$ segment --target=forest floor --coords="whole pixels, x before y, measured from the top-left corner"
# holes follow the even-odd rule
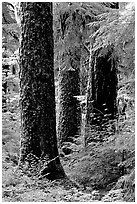
[[[3,126],[2,151],[3,155],[2,156],[2,186],[3,202],[62,202],[60,201],[69,202],[76,202],[113,201],[134,201],[134,153],[135,135],[134,126],[135,128],[133,111],[128,119],[124,122],[124,126],[121,132],[111,137],[103,143],[91,142],[85,150],[83,146],[80,136],[75,144],[68,144],[72,151],[70,154],[66,155],[62,153],[60,155],[62,164],[69,179],[66,178],[62,180],[50,181],[45,178],[40,179],[35,176],[30,176],[17,169],[19,154],[19,144],[20,126],[19,115],[16,111],[15,113],[7,112],[3,114],[2,124]],[[125,152],[125,159],[123,162],[123,152]],[[123,175],[120,171],[124,171]]]
[[[83,189],[79,187],[72,182],[67,178],[62,180],[50,181],[43,177],[42,179],[37,178],[36,176],[30,177],[22,172],[23,171],[18,170],[19,147],[19,135],[20,131],[19,124],[19,115],[15,113],[5,112],[7,113],[3,113],[3,119],[2,123],[3,127],[2,134],[3,132],[2,145],[3,143],[2,154],[3,152],[2,159],[2,192],[3,202],[44,202],[44,201],[48,202],[52,202],[56,201],[57,202],[62,201],[66,202],[71,201],[75,202],[76,201],[90,201],[95,198],[89,193],[84,192]]]

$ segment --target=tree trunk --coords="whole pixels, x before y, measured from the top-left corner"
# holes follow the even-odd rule
[[[90,81],[89,86],[87,92],[87,107],[86,122],[86,126],[91,128],[91,136],[92,137],[88,138],[91,141],[97,140],[102,141],[104,137],[112,133],[113,127],[114,127],[110,122],[114,123],[114,119],[116,118],[117,108],[116,104],[117,90],[117,73],[116,64],[115,60],[111,58],[112,53],[114,48],[108,47],[105,56],[99,56],[100,52],[98,51],[94,54],[89,75],[90,73],[89,79]],[[87,134],[86,139],[89,137]]]
[[[7,103],[7,95],[6,97],[8,90],[8,84],[6,79],[5,79],[8,75],[9,69],[9,65],[2,65],[3,79],[2,87],[3,91],[2,102],[2,111],[5,112],[8,110]]]
[[[66,61],[66,70],[60,70],[59,75],[59,114],[58,131],[58,135],[60,143],[61,147],[62,146],[64,142],[73,142],[78,135],[80,134],[81,116],[81,110],[80,105],[76,98],[73,96],[77,96],[80,95],[80,67],[81,51],[81,47],[82,37],[80,29],[82,24],[82,18],[81,16],[78,12],[75,11],[67,16],[69,17],[71,16],[72,21],[70,22],[68,30],[62,30],[64,42],[67,41],[67,46],[62,55],[62,61]],[[62,24],[60,25],[66,25],[62,14],[61,20]],[[69,40],[70,44],[68,42]],[[61,26],[64,27],[66,26]]]
[[[56,132],[55,100],[54,73],[53,34],[53,24],[52,7],[52,3],[29,2],[25,3],[21,3],[21,10],[22,14],[21,19],[21,35],[20,58],[20,93],[21,101],[20,99],[21,113],[21,142],[20,159],[20,163],[24,163],[28,155],[32,154],[41,159],[46,159],[47,165],[44,171],[43,170],[44,174],[49,174],[48,178],[53,179],[64,177],[65,174],[60,162],[58,155]]]
[[[80,61],[77,61],[74,68],[74,65],[72,65],[72,69],[64,71],[60,71],[59,76],[59,115],[58,130],[58,134],[60,145],[61,145],[65,142],[73,142],[75,137],[79,134],[80,125],[81,121],[81,114],[80,105],[76,98],[74,96],[80,95],[80,84],[79,71]],[[73,58],[72,61],[74,60]]]

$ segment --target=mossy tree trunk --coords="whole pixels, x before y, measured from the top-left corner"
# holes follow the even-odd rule
[[[63,64],[66,60],[66,68],[62,70],[63,69],[60,69],[59,74],[59,111],[58,132],[58,136],[61,147],[62,146],[64,142],[74,142],[75,138],[80,134],[81,116],[81,110],[80,105],[76,98],[74,97],[80,95],[80,74],[81,52],[82,34],[80,28],[81,30],[82,22],[82,17],[77,11],[73,11],[71,14],[71,12],[66,15],[62,15],[61,18],[61,27],[65,27],[65,23],[68,24],[68,22],[66,23],[64,18],[62,17],[66,16],[71,19],[69,26],[66,28],[69,30],[62,30],[62,38],[67,45],[62,55],[62,60]]]
[[[21,142],[20,159],[20,163],[23,164],[25,160],[30,153],[34,155],[40,159],[46,159],[47,163],[44,173],[47,174],[48,172],[48,178],[53,179],[64,177],[65,175],[63,168],[62,168],[58,154],[56,132],[55,100],[54,73],[54,67],[53,60],[54,62],[53,46],[54,48],[53,39],[53,24],[52,7],[52,3],[29,2],[21,3],[21,35],[20,58],[20,90],[21,122]]]
[[[69,70],[61,71],[60,70],[59,77],[59,113],[58,132],[59,142],[61,146],[62,146],[64,142],[73,142],[79,133],[79,131],[81,120],[81,112],[80,105],[76,98],[74,96],[80,95],[80,79],[79,75],[80,59],[76,60],[74,52],[72,52],[72,54],[70,58],[71,63],[70,61],[71,66]]]
[[[113,126],[117,111],[116,101],[117,93],[117,82],[118,84],[117,76],[116,61],[112,58],[113,48],[108,46],[107,50],[103,50],[107,53],[103,56],[100,55],[100,51],[97,51],[92,58],[93,58],[91,65],[89,80],[90,80],[89,86],[87,92],[87,107],[86,122],[86,126],[91,128],[91,138],[87,138],[90,140],[95,141],[97,140],[102,141],[105,136],[110,135],[113,131],[114,126]]]

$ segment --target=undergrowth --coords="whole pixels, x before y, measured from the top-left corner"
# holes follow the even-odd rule
[[[134,111],[130,111],[126,120],[119,122],[119,127],[120,127],[118,132],[109,136],[102,142],[92,140],[88,143],[87,147],[71,156],[71,162],[69,158],[64,161],[64,166],[66,171],[69,176],[80,184],[86,189],[91,191],[95,189],[95,190],[99,190],[106,194],[108,192],[112,189],[117,186],[115,190],[119,189],[120,193],[120,197],[116,198],[125,201],[134,201],[135,199],[134,182],[134,178],[133,174],[135,166],[135,129],[134,131],[135,123],[134,125],[135,119]],[[117,187],[122,178],[123,184],[122,188],[121,186]],[[88,137],[92,137],[90,129],[89,128],[89,133]],[[113,201],[113,199],[110,200]]]
[[[24,202],[57,201],[91,201],[95,200],[110,201],[127,201],[131,202],[135,200],[135,177],[134,173],[135,165],[135,116],[133,111],[128,113],[128,118],[120,123],[119,124],[120,127],[118,132],[109,136],[103,142],[97,141],[90,141],[85,149],[83,143],[83,139],[81,135],[76,139],[74,143],[66,143],[64,148],[72,150],[66,154],[59,149],[62,164],[69,179],[79,186],[79,190],[76,186],[72,186],[66,180],[52,182],[48,181],[45,177],[39,178],[34,175],[28,174],[20,169],[18,169],[19,152],[20,118],[18,112],[10,114],[7,112],[3,113],[3,135],[2,139],[3,147],[3,166],[2,177],[3,201],[8,202],[19,202],[26,201]],[[91,133],[89,128],[89,134],[89,138]]]

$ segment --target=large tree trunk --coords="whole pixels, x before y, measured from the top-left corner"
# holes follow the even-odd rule
[[[47,165],[44,172],[45,174],[50,173],[48,178],[53,179],[63,177],[65,175],[58,156],[56,133],[55,99],[54,74],[54,66],[53,62],[54,58],[53,49],[54,46],[53,41],[53,24],[52,7],[52,3],[27,2],[21,3],[21,10],[22,14],[21,23],[21,36],[20,59],[20,93],[21,101],[20,99],[21,111],[21,142],[20,161],[22,164],[30,153],[41,159],[46,159]]]
[[[92,58],[93,58],[91,65],[89,80],[90,80],[89,86],[87,92],[87,107],[86,122],[86,126],[91,128],[91,137],[87,138],[91,141],[97,140],[102,141],[105,136],[110,135],[113,131],[113,127],[114,119],[116,118],[117,108],[116,104],[117,90],[117,74],[116,63],[114,59],[112,59],[113,48],[109,47],[108,46],[107,50],[103,50],[106,52],[105,56],[101,56],[99,51],[96,52]],[[111,120],[112,124],[109,124]]]

